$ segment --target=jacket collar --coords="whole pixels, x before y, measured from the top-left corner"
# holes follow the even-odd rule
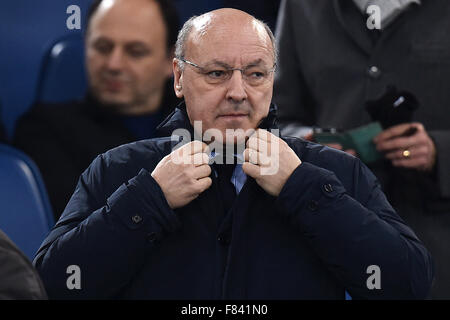
[[[171,136],[173,131],[177,129],[187,129],[191,133],[191,137],[193,137],[194,130],[189,120],[184,101],[178,105],[175,109],[157,128],[157,135],[160,137],[164,137]],[[262,121],[258,127],[259,128],[268,130],[273,129],[278,129],[277,118],[277,107],[273,102],[270,106],[268,114]]]

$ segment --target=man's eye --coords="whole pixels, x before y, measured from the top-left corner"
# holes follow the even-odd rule
[[[259,78],[264,78],[266,73],[261,71],[252,71],[250,72],[246,72],[247,77],[252,78],[258,79]]]
[[[147,49],[139,48],[129,48],[127,51],[130,56],[133,57],[137,58],[142,57],[148,54],[149,51]]]
[[[221,70],[212,70],[214,71],[207,72],[207,75],[212,78],[218,79],[226,77],[226,72]]]
[[[264,77],[265,73],[261,72],[254,72],[253,71],[252,76],[258,78]]]
[[[138,50],[131,50],[133,51],[129,51],[130,56],[137,57],[141,57],[147,54],[146,53],[146,52]]]
[[[112,51],[113,47],[112,45],[105,43],[98,43],[94,45],[94,49],[100,53],[103,54],[107,54]]]

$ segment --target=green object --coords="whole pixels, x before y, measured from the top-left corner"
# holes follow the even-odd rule
[[[365,163],[370,163],[375,161],[379,159],[381,155],[376,149],[375,145],[373,142],[373,138],[377,135],[383,130],[379,122],[374,122],[367,125],[356,128],[351,130],[346,133],[350,138],[354,147],[353,148],[357,153],[360,159]]]
[[[378,160],[382,155],[377,151],[373,142],[373,138],[383,130],[379,122],[373,122],[368,124],[348,131],[343,133],[331,133],[327,132],[317,133],[314,136],[315,141],[322,144],[339,143],[343,148],[343,150],[354,149],[357,153],[359,158],[365,163],[370,163]]]
[[[341,133],[321,132],[319,133],[315,133],[314,136],[314,140],[319,143],[322,144],[340,144],[343,148],[344,149],[349,149],[348,147],[351,143],[347,134]]]

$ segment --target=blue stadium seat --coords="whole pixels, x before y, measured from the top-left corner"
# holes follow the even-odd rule
[[[82,98],[86,91],[87,84],[84,60],[84,45],[82,35],[79,33],[71,35],[65,36],[54,43],[50,49],[44,60],[38,81],[36,101],[50,103],[62,102],[75,99]]]
[[[54,220],[46,191],[42,179],[38,170],[34,163],[23,153],[11,147],[4,144],[0,144],[0,227],[21,250],[32,260],[38,248],[54,224]]]

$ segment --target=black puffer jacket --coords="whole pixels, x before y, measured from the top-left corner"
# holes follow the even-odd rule
[[[0,230],[0,300],[9,299],[24,299],[29,300],[46,299],[47,297],[44,287],[39,276],[29,260],[26,257],[8,237],[5,233]]]

